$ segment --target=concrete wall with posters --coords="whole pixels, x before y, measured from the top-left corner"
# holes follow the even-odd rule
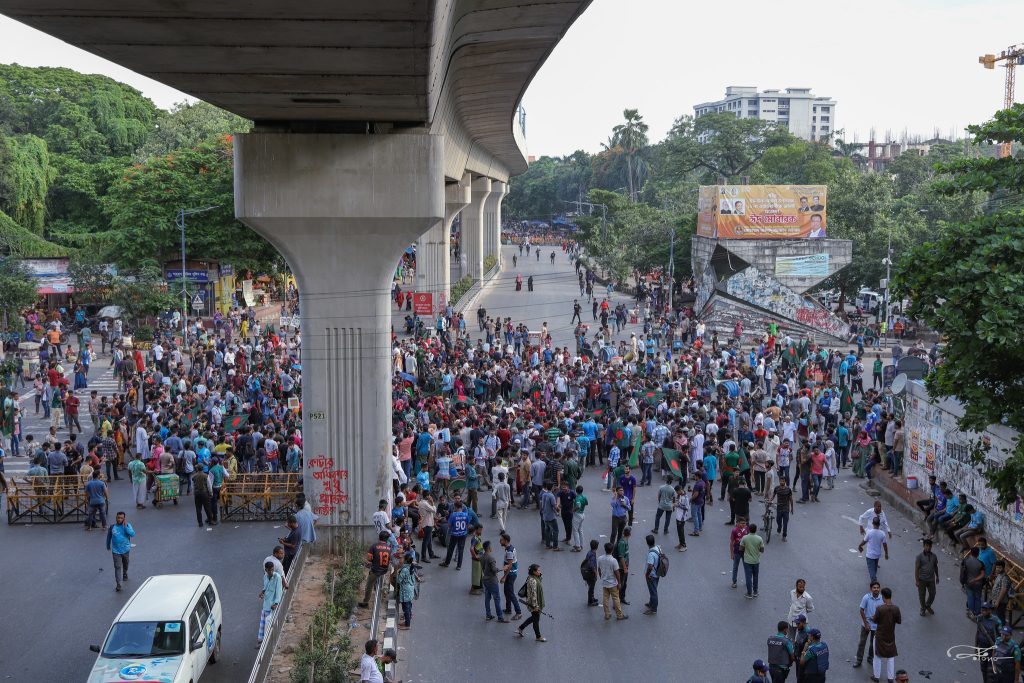
[[[1015,504],[1005,511],[997,505],[995,492],[987,486],[983,474],[986,469],[1000,467],[1015,446],[1019,435],[1016,431],[1000,425],[992,425],[981,434],[962,432],[957,425],[957,420],[963,413],[962,405],[953,399],[937,400],[930,397],[922,381],[910,381],[904,399],[907,446],[904,458],[906,475],[917,477],[921,485],[927,485],[927,476],[934,474],[939,481],[945,481],[956,491],[965,493],[972,504],[984,511],[986,535],[1003,549],[1019,559],[1024,557],[1024,500],[1019,496]],[[980,438],[990,446],[985,464],[974,464],[971,459],[971,445]]]

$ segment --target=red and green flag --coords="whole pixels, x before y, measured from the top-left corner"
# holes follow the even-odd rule
[[[224,421],[223,425],[226,434],[230,434],[242,428],[247,422],[249,418],[249,414],[235,414],[227,417]]]
[[[645,393],[643,398],[648,405],[653,406],[657,405],[660,402],[664,395],[664,392],[657,390],[650,390]]]
[[[669,469],[673,476],[682,479],[686,479],[686,464],[682,452],[672,449],[662,448],[662,453],[668,465]]]
[[[192,403],[184,412],[181,419],[182,426],[186,428],[190,428],[200,416],[202,411],[196,403]]]

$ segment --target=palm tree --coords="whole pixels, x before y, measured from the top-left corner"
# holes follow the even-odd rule
[[[634,169],[635,158],[638,152],[648,145],[648,139],[647,134],[648,126],[643,120],[637,109],[625,109],[623,113],[625,121],[613,128],[612,141],[623,148],[626,154],[629,196],[632,202],[636,201],[637,184]]]

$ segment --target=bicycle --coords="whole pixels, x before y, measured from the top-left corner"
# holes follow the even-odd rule
[[[765,501],[765,511],[762,518],[762,529],[764,540],[767,545],[770,541],[774,520],[774,508],[770,501]]]

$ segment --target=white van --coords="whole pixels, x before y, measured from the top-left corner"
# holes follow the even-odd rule
[[[94,645],[89,648],[98,654],[87,683],[112,683],[118,681],[160,681],[170,683],[197,683],[206,667],[219,659],[221,650],[222,610],[218,592],[210,576],[180,574],[155,576],[148,578],[123,607],[109,630],[102,647]]]
[[[858,294],[856,301],[858,306],[867,313],[873,313],[878,310],[884,297],[877,292],[866,289],[861,289]]]

